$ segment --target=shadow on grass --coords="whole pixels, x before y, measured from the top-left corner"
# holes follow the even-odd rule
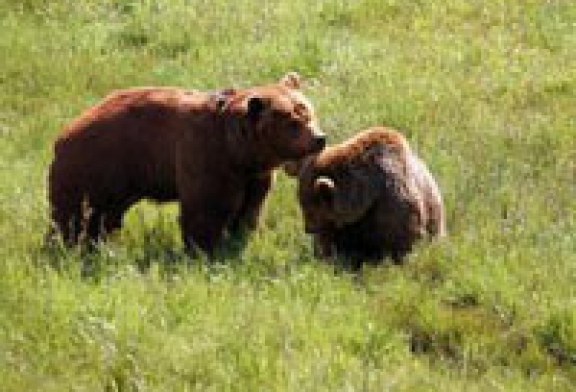
[[[47,236],[39,249],[38,265],[47,266],[56,271],[63,272],[79,268],[81,277],[87,279],[97,279],[113,274],[123,266],[129,265],[135,267],[140,273],[145,274],[154,266],[158,267],[162,274],[168,276],[179,273],[185,268],[193,268],[198,267],[209,272],[219,270],[224,266],[239,264],[243,262],[242,254],[250,239],[252,233],[244,232],[228,237],[225,243],[210,255],[197,249],[187,251],[180,242],[174,240],[174,237],[156,229],[148,229],[141,232],[141,238],[135,238],[128,233],[120,239],[117,234],[106,241],[89,243],[73,246],[68,246],[59,238],[52,236]]]

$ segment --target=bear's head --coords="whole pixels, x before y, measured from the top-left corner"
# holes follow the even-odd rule
[[[247,153],[264,162],[277,166],[288,161],[298,160],[310,154],[318,153],[325,147],[326,137],[319,127],[313,106],[300,90],[301,79],[296,73],[290,73],[281,79],[278,83],[235,91],[227,97],[226,101],[222,104],[221,111],[234,114],[236,124],[232,141],[239,147],[249,145],[251,150]]]
[[[330,231],[357,222],[367,214],[385,188],[398,186],[397,181],[402,181],[406,176],[405,158],[408,147],[404,139],[399,133],[381,128],[374,128],[359,134],[345,143],[327,148],[318,154],[303,159],[295,167],[299,177],[298,196],[304,218],[305,228],[308,233],[318,233]]]
[[[298,197],[304,218],[306,233],[319,233],[331,231],[360,220],[368,211],[373,204],[378,192],[377,181],[369,167],[363,165],[331,163],[326,161],[324,156],[321,152],[320,155],[308,157],[301,161],[301,166],[299,176]]]

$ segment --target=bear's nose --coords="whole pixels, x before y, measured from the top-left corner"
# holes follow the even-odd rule
[[[324,134],[317,134],[315,135],[314,136],[314,142],[313,140],[314,148],[315,152],[318,152],[322,150],[326,145],[326,135]]]

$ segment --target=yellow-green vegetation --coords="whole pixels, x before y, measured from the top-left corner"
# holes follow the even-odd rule
[[[0,0],[0,390],[5,391],[115,391],[253,390],[322,391],[348,390],[399,391],[571,391],[576,383],[576,3],[570,0],[432,1],[368,0],[327,1],[121,0]],[[444,242],[419,246],[404,266],[380,265],[354,273],[337,270],[313,257],[309,238],[304,234],[293,181],[280,173],[260,231],[251,236],[242,252],[214,263],[190,259],[183,253],[177,225],[177,207],[142,204],[132,210],[120,235],[93,254],[42,247],[49,219],[45,183],[54,140],[63,125],[113,89],[139,85],[174,85],[205,89],[273,82],[288,71],[299,71],[308,81],[307,90],[333,143],[369,126],[381,124],[402,129],[438,179],[445,196],[450,237]]]

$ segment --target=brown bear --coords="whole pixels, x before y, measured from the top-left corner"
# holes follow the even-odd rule
[[[289,174],[299,172],[299,184],[298,195],[304,217],[306,231],[314,235],[315,250],[323,257],[341,256],[352,263],[353,267],[359,267],[362,261],[379,260],[389,255],[396,264],[410,251],[415,241],[427,235],[431,237],[444,236],[446,231],[443,202],[438,186],[426,166],[410,148],[404,136],[397,131],[381,127],[374,127],[358,134],[344,143],[327,148],[318,154],[300,161],[300,167],[292,162],[285,169]]]
[[[68,245],[102,240],[109,233],[121,227],[124,213],[139,200],[148,199],[160,202],[179,201],[182,237],[188,250],[199,248],[210,254],[220,245],[227,234],[245,228],[256,228],[264,201],[273,181],[273,171],[283,163],[320,151],[325,146],[325,135],[320,131],[311,102],[301,93],[299,76],[291,72],[277,83],[243,89],[230,89],[212,93],[164,87],[137,88],[114,92],[97,105],[89,109],[67,127],[55,143],[55,156],[49,171],[49,200],[54,227]]]

